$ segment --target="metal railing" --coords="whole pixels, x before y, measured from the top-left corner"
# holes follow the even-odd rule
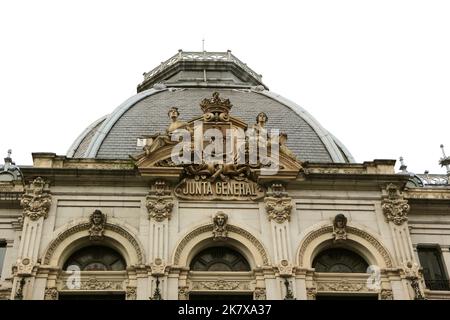
[[[0,192],[0,201],[20,201],[21,197],[23,193],[21,192]]]
[[[426,280],[425,278],[425,284],[428,289],[433,290],[446,291],[450,291],[450,281],[446,280]]]
[[[163,62],[158,66],[149,72],[144,73],[144,79],[147,80],[161,72],[172,65],[180,61],[219,61],[232,62],[239,66],[256,79],[260,81],[262,80],[262,75],[258,74],[248,67],[247,65],[231,54],[231,51],[223,52],[185,52],[180,49],[177,54],[167,60]]]
[[[444,185],[448,185],[449,183],[448,178],[446,175],[442,174],[430,174],[426,173],[424,174],[417,174],[417,175],[421,180],[424,186],[431,185],[437,185],[435,186]]]

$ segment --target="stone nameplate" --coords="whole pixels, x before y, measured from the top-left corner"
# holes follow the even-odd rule
[[[192,200],[257,200],[263,198],[265,195],[265,190],[263,187],[252,181],[247,179],[241,180],[230,179],[226,181],[219,181],[197,180],[190,178],[186,178],[179,183],[175,188],[175,194],[179,199]]]

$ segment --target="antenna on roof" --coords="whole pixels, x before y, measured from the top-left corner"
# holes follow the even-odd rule
[[[205,49],[205,40],[203,37],[202,42],[202,50],[204,53]]]
[[[440,159],[439,163],[442,167],[445,166],[447,171],[447,175],[450,175],[450,157],[447,157],[445,153],[444,146],[445,145],[441,144],[440,147],[441,148],[443,157]]]

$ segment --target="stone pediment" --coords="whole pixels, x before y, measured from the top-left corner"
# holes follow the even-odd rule
[[[222,186],[215,184],[210,186],[206,182],[229,181],[234,181],[230,186],[224,185],[225,190],[235,190],[249,198],[257,199],[261,195],[254,185],[243,185],[242,181],[262,182],[266,181],[295,179],[302,168],[302,164],[286,146],[287,134],[274,130],[268,130],[264,127],[268,117],[263,113],[256,115],[257,123],[250,126],[238,118],[230,116],[232,105],[228,99],[223,99],[215,92],[212,97],[203,99],[200,104],[203,115],[186,122],[180,121],[178,109],[173,107],[168,112],[171,123],[164,133],[159,133],[143,137],[143,151],[139,154],[132,157],[138,170],[141,175],[180,182],[184,179],[188,184],[186,190],[183,185],[178,186],[181,195],[189,189],[189,179],[205,182],[203,186],[194,188],[205,188],[207,194],[214,198],[214,194],[224,192]]]

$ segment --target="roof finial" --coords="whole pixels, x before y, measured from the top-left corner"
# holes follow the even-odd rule
[[[6,158],[4,158],[5,165],[4,168],[5,171],[9,169],[8,168],[12,165],[16,165],[12,162],[11,153],[12,155],[12,150],[10,149],[8,149],[7,154],[8,154]]]
[[[442,167],[445,166],[447,171],[447,175],[450,175],[450,157],[447,157],[445,153],[444,146],[445,145],[441,144],[440,147],[441,148],[443,157],[440,159],[439,163]]]
[[[7,155],[4,159],[4,165],[1,165],[0,163],[0,173],[4,172],[8,172],[13,174],[15,180],[21,179],[22,175],[19,168],[15,165],[15,162],[13,162],[11,157],[12,151],[13,150],[9,149],[8,148]]]
[[[205,40],[203,37],[202,42],[202,50],[204,53],[205,49]]]
[[[401,166],[400,164],[400,169],[403,173],[407,173],[409,171],[405,170],[407,169],[407,165],[405,165],[404,160],[405,159],[401,156],[399,159]]]

